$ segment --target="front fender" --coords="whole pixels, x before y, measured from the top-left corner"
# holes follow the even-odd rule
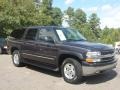
[[[67,51],[61,50],[58,55],[57,58],[57,64],[59,64],[59,59],[61,55],[69,55],[74,56],[80,59],[80,60],[84,60],[84,58],[82,54],[80,53],[75,52],[71,51]]]

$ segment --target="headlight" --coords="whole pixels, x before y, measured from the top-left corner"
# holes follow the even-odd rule
[[[87,52],[86,56],[89,58],[97,58],[102,54],[99,52]]]
[[[7,49],[7,46],[4,46],[4,49]]]
[[[102,60],[99,58],[101,55],[101,53],[99,52],[87,52],[86,57],[87,55],[86,62],[100,62]]]

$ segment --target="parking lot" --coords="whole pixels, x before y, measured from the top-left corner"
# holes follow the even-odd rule
[[[28,66],[18,68],[13,66],[12,62],[11,57],[10,55],[0,55],[0,90],[120,90],[120,61],[118,59],[118,64],[116,69],[108,71],[101,75],[95,76],[84,77],[84,81],[81,84],[73,85],[65,82],[59,73],[46,70],[31,66],[27,65]],[[120,58],[120,56],[117,56],[117,58]]]

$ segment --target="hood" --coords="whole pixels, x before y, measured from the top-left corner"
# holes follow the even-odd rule
[[[115,48],[109,46],[105,44],[98,43],[94,43],[86,41],[73,41],[69,42],[64,42],[65,45],[68,45],[78,47],[84,48],[92,51],[97,51],[110,50]]]

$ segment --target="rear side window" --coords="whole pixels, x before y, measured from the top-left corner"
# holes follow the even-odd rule
[[[37,32],[37,29],[29,29],[26,35],[25,39],[30,40],[35,40]]]
[[[18,39],[21,39],[23,37],[25,30],[26,29],[18,29],[14,30],[11,34],[11,37]]]

